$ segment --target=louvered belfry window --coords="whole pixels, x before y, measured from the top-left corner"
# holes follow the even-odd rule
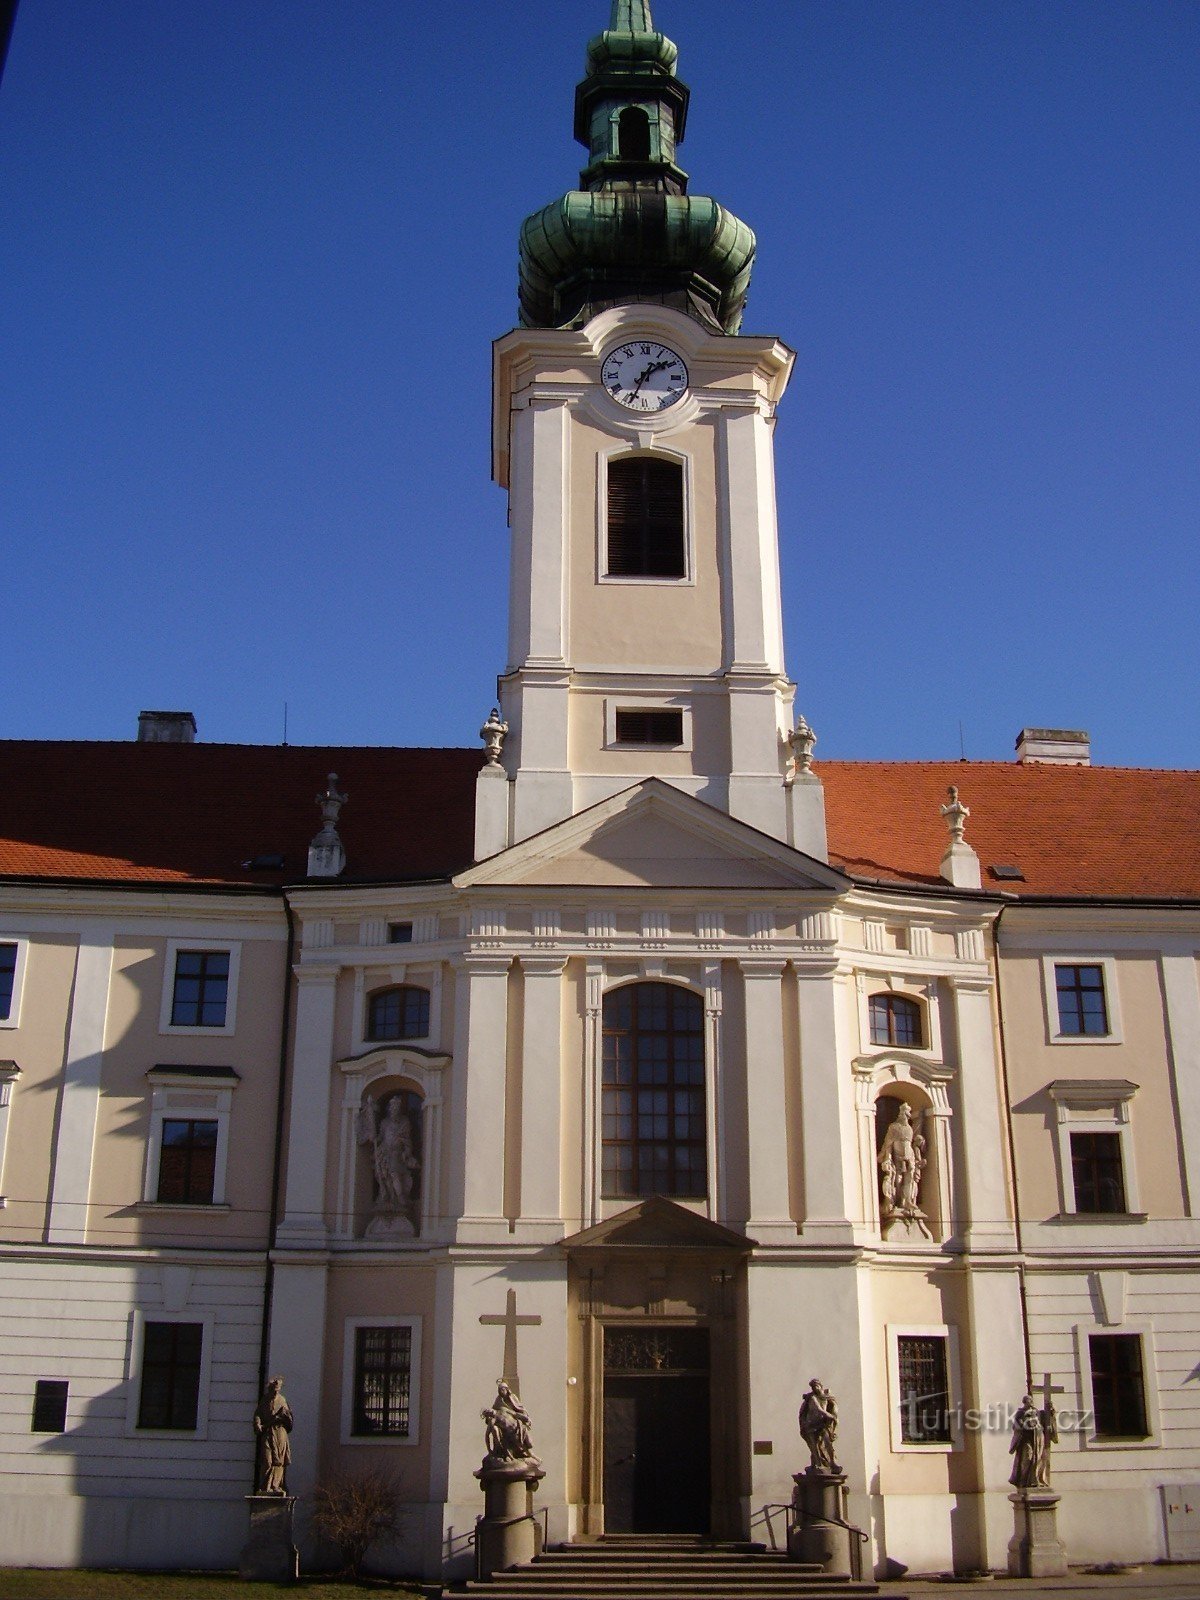
[[[684,525],[683,469],[679,462],[648,456],[621,456],[608,462],[607,495],[607,576],[677,578],[686,576]]]

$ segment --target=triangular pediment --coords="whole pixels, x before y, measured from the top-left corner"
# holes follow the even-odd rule
[[[755,1242],[663,1197],[651,1197],[636,1204],[614,1216],[564,1239],[563,1247],[571,1250],[654,1251],[705,1250],[748,1252],[755,1247]]]
[[[850,883],[841,873],[660,780],[648,779],[463,872],[455,881],[461,887],[489,884],[615,888],[693,888],[845,891]]]

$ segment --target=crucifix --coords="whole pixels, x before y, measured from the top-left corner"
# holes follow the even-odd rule
[[[516,1290],[509,1287],[506,1299],[506,1310],[504,1314],[484,1314],[479,1317],[480,1324],[487,1326],[503,1326],[505,1330],[502,1379],[519,1395],[520,1391],[517,1361],[517,1329],[522,1326],[539,1326],[543,1320],[537,1315],[518,1315],[516,1307]]]
[[[1047,1459],[1047,1477],[1050,1445],[1058,1442],[1058,1434],[1055,1410],[1052,1397],[1055,1394],[1062,1394],[1066,1392],[1065,1386],[1053,1384],[1051,1372],[1044,1372],[1042,1383],[1042,1407],[1040,1415],[1044,1434]]]

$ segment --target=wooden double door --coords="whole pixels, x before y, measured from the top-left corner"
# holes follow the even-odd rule
[[[603,1421],[604,1527],[609,1533],[708,1533],[711,1528],[711,1407],[709,1330],[704,1327],[642,1327],[636,1329],[609,1327],[604,1330]]]

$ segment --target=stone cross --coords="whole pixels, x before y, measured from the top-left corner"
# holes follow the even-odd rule
[[[518,1315],[516,1307],[516,1289],[508,1288],[506,1300],[506,1310],[504,1314],[484,1314],[479,1317],[480,1324],[487,1326],[503,1326],[505,1330],[503,1368],[502,1377],[519,1396],[520,1392],[517,1361],[517,1331],[520,1326],[541,1326],[542,1318],[537,1315]]]
[[[1052,1394],[1062,1394],[1066,1392],[1065,1386],[1053,1384],[1051,1372],[1044,1372],[1043,1377],[1042,1388],[1043,1408],[1048,1411],[1053,1407]]]

